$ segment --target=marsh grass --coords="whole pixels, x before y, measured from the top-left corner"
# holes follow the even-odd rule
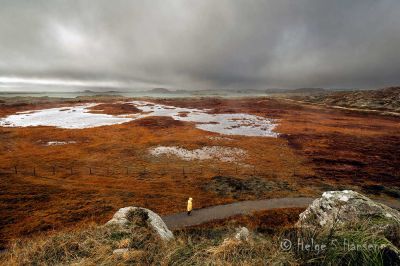
[[[249,241],[239,241],[231,237],[234,232],[234,228],[185,230],[175,232],[175,240],[164,242],[151,230],[144,227],[137,227],[130,229],[124,229],[116,227],[90,225],[86,228],[78,230],[60,233],[50,236],[41,236],[34,239],[17,241],[12,244],[8,252],[2,256],[2,263],[9,265],[110,265],[123,265],[134,264],[147,265],[151,264],[162,265],[221,265],[225,264],[242,265],[264,264],[270,262],[281,262],[288,265],[297,265],[292,253],[284,252],[279,250],[279,245],[274,244],[273,240],[268,237],[256,235]],[[113,255],[113,250],[118,248],[128,248],[129,251],[121,255]]]
[[[33,239],[16,241],[11,246],[8,253],[2,255],[1,263],[9,265],[133,265],[145,265],[396,265],[398,261],[398,248],[383,235],[375,232],[367,222],[350,227],[337,227],[334,232],[301,234],[293,228],[271,235],[260,234],[253,232],[249,241],[240,241],[234,238],[235,226],[221,226],[205,228],[190,228],[185,230],[175,231],[175,239],[164,243],[152,230],[146,227],[135,226],[128,229],[112,226],[97,226],[93,224],[87,227],[77,230],[42,236]],[[327,248],[319,253],[311,252],[304,252],[295,248],[285,251],[280,246],[281,238],[290,238],[294,244],[299,235],[306,242],[312,240],[317,243],[327,243]],[[366,244],[373,245],[380,248],[367,250],[350,248],[350,245],[363,245]],[[121,255],[113,254],[113,250],[118,248],[128,248],[127,252]],[[342,245],[346,240],[349,246]]]
[[[297,231],[292,229],[282,233],[281,237],[289,239],[294,245],[291,250],[295,253],[295,257],[304,264],[309,265],[400,265],[400,256],[399,247],[393,239],[400,232],[385,231],[377,229],[380,225],[374,220],[365,220],[365,221],[343,225],[335,225],[334,228],[328,231],[313,231],[307,230]],[[304,249],[307,243],[311,246],[310,250]],[[325,249],[321,250],[321,245],[325,245]]]

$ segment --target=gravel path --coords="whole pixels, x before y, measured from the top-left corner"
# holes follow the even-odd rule
[[[186,212],[184,212],[168,215],[162,217],[168,228],[173,230],[195,225],[197,225],[214,220],[222,219],[241,214],[250,214],[255,211],[269,210],[283,208],[306,208],[315,198],[298,197],[289,198],[280,198],[251,201],[244,201],[223,205],[219,205],[201,209],[193,210],[191,216],[187,216]],[[378,201],[393,208],[400,209],[400,202],[386,202]]]
[[[255,211],[267,210],[281,208],[302,207],[306,207],[315,199],[311,198],[300,197],[298,198],[282,198],[251,201],[244,201],[223,205],[219,205],[192,211],[192,216],[188,216],[185,212],[168,215],[162,217],[169,229],[177,229],[189,226],[201,224],[212,220],[221,219],[240,214],[249,214]]]

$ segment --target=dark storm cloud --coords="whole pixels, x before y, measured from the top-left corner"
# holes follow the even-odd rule
[[[0,83],[16,83],[21,76],[28,82],[43,79],[55,84],[77,79],[98,86],[98,80],[111,84],[125,83],[133,87],[160,85],[187,89],[212,88],[322,87],[373,87],[400,84],[400,76],[400,2],[396,0],[335,0],[312,0],[226,1],[222,0],[194,1],[189,0],[173,1],[158,0],[140,1],[111,1],[107,0],[65,1],[0,1]]]

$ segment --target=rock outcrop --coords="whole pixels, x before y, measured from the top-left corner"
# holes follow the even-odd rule
[[[139,207],[135,207],[131,206],[132,207],[127,207],[119,209],[114,215],[112,219],[107,222],[106,225],[116,225],[124,227],[135,226],[149,226],[159,235],[161,239],[166,240],[170,240],[174,238],[173,234],[168,228],[164,222],[159,215],[148,209]]]
[[[308,228],[313,230],[330,229],[335,225],[342,225],[346,223],[356,223],[364,220],[372,221],[376,220],[376,223],[379,230],[388,230],[391,228],[396,227],[400,228],[400,212],[382,204],[375,202],[368,198],[356,192],[349,190],[342,191],[334,191],[324,192],[321,198],[315,200],[300,216],[297,226],[303,228]]]
[[[371,90],[331,92],[323,94],[301,96],[299,97],[308,102],[351,108],[379,110],[384,111],[396,112],[400,112],[400,87],[389,87],[387,88]]]
[[[365,243],[361,242],[356,244],[369,245],[374,243],[368,243],[367,233],[374,238],[380,236],[381,240],[378,245],[384,255],[384,260],[391,265],[396,265],[400,264],[400,212],[380,203],[375,202],[368,198],[356,192],[349,190],[343,191],[334,191],[324,192],[321,198],[315,200],[300,216],[297,226],[302,236],[305,235],[323,237],[326,239],[334,238],[338,235],[346,236],[344,241],[348,241],[346,234],[350,234],[355,230],[361,230],[365,231],[366,237]]]

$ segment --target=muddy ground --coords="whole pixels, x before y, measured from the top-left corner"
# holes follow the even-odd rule
[[[277,119],[279,138],[263,137],[225,136],[197,129],[192,123],[176,121],[168,117],[149,117],[119,125],[82,129],[63,129],[51,127],[11,128],[0,127],[0,242],[3,247],[13,238],[33,235],[46,231],[78,226],[93,221],[100,223],[106,222],[118,208],[131,205],[147,207],[161,214],[179,212],[185,209],[186,199],[190,196],[194,198],[194,207],[198,208],[240,200],[295,196],[318,196],[322,191],[336,189],[353,189],[367,194],[372,197],[399,200],[400,186],[399,160],[400,140],[400,118],[388,116],[305,105],[278,99],[259,98],[243,99],[195,98],[156,100],[160,103],[182,107],[208,108],[213,113],[247,113]],[[233,164],[216,160],[196,161],[183,161],[178,158],[162,156],[154,157],[149,155],[148,148],[159,146],[179,146],[186,149],[195,149],[207,146],[219,146],[236,147],[247,151],[248,156]],[[88,102],[107,102],[102,110],[109,114],[136,113],[136,109],[121,103],[114,105],[109,103],[128,99],[85,99],[64,101],[51,99],[17,101],[0,103],[0,117],[22,111]],[[67,145],[45,146],[49,141],[72,141]]]

